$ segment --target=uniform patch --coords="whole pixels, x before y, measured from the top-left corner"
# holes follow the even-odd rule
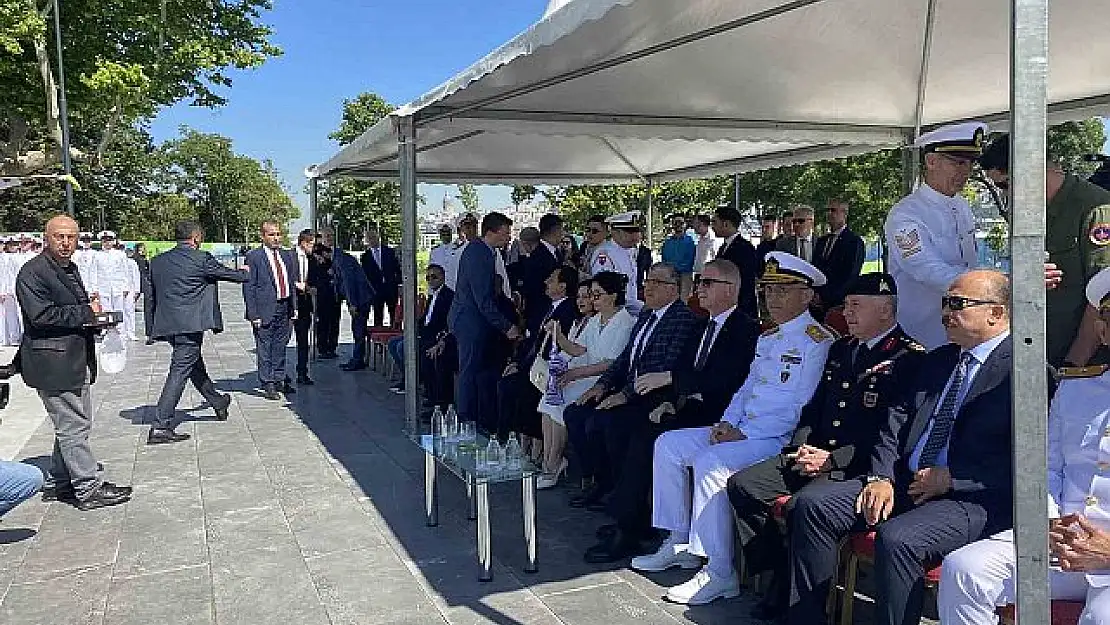
[[[916,229],[908,231],[904,230],[895,234],[895,242],[902,254],[903,258],[908,258],[922,251],[922,245],[919,233]]]
[[[806,333],[814,342],[820,342],[832,338],[820,325],[814,324],[810,324],[806,329]]]
[[[597,264],[604,266],[609,263],[609,259],[605,252],[598,252],[596,259]]]
[[[780,377],[782,383],[786,383],[790,377],[790,372],[788,369],[781,372]]]
[[[787,353],[781,356],[781,361],[788,364],[802,364],[802,360],[801,356]]]
[[[865,392],[862,399],[863,401],[863,405],[868,408],[872,408],[876,407],[878,400],[878,394],[873,392]]]
[[[1089,234],[1090,241],[1095,245],[1102,246],[1110,245],[1110,223],[1100,223],[1093,226],[1090,231]]]

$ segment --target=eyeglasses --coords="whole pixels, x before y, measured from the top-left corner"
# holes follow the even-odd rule
[[[610,294],[603,291],[590,291],[588,294],[589,297],[595,300],[599,299],[605,296]]]
[[[962,157],[950,155],[949,154],[937,153],[940,156],[945,160],[962,167],[970,167],[975,163],[977,159],[970,157]]]
[[[588,230],[591,234],[595,234],[604,232],[604,230],[600,228],[589,228]]]
[[[811,218],[794,218],[796,219],[792,219],[792,222],[796,224],[803,224],[809,221],[811,221]]]
[[[650,284],[655,285],[676,285],[679,284],[675,281],[671,281],[663,280],[652,278],[648,278],[644,280],[644,284],[646,285]]]
[[[699,286],[710,286],[714,284],[733,285],[734,283],[729,281],[710,278],[703,277],[699,279]]]
[[[941,298],[942,307],[952,311],[959,311],[973,306],[990,305],[1002,305],[998,302],[989,300],[984,300],[952,295],[946,295]]]

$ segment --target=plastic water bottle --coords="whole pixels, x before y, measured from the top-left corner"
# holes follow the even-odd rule
[[[487,469],[494,471],[500,466],[502,461],[503,451],[496,437],[491,437],[486,448],[486,457]]]
[[[432,414],[431,424],[433,439],[444,437],[443,427],[444,429],[444,416],[439,406],[436,406]]]
[[[522,466],[522,462],[523,450],[515,434],[510,436],[504,449],[504,464],[507,470],[512,471],[519,471]]]
[[[452,404],[448,409],[444,418],[446,427],[445,437],[452,442],[457,442],[459,433],[458,420],[458,416]]]

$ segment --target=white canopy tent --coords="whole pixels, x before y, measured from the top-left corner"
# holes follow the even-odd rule
[[[401,178],[404,231],[406,403],[410,426],[416,423],[415,275],[416,181],[534,183],[655,182],[753,170],[838,157],[904,144],[923,127],[978,118],[1013,130],[1011,159],[1015,440],[1015,509],[1019,580],[1019,609],[1025,622],[1048,623],[1045,451],[1047,394],[1042,378],[1045,334],[1043,275],[1045,124],[1110,113],[1110,13],[1105,0],[1051,0],[1016,0],[556,0],[540,22],[452,79],[392,114],[309,174],[313,177]]]

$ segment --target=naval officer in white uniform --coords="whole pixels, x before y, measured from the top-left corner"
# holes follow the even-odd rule
[[[1086,602],[1079,625],[1110,625],[1110,523],[1110,366],[1101,365],[1061,369],[1061,381],[1049,411],[1048,436],[1048,521],[1050,525],[1050,592],[1052,598]],[[1015,603],[1016,561],[1012,534],[1009,530],[954,551],[944,559],[938,601],[939,618],[944,625],[993,625],[999,622],[995,612],[997,606]],[[1103,344],[1110,345],[1110,268],[1101,271],[1089,281],[1086,291],[1088,301],[1101,312],[1097,324]]]
[[[637,277],[636,255],[638,251],[637,233],[641,231],[639,210],[616,214],[606,219],[612,236],[596,247],[589,260],[590,276],[596,275],[604,271],[612,271],[625,275],[628,279],[626,290],[626,309],[635,318],[643,307],[637,287]]]
[[[793,255],[777,251],[769,253],[759,283],[771,317],[777,327],[760,335],[749,374],[716,426],[675,430],[664,434],[656,440],[653,459],[653,526],[670,531],[669,537],[655,554],[633,558],[631,568],[641,571],[661,571],[672,567],[699,568],[702,556],[709,560],[689,582],[668,589],[667,599],[676,603],[698,605],[739,594],[739,581],[733,566],[733,514],[725,488],[732,474],[778,454],[789,441],[803,409],[819,383],[834,334],[816,321],[809,312],[814,287],[824,286],[826,278],[816,267]],[[693,484],[686,473],[693,468]]]
[[[975,236],[976,224],[969,204],[961,195],[977,159],[981,155],[986,128],[985,124],[974,122],[943,127],[920,136],[914,145],[923,153],[923,181],[916,190],[901,200],[891,209],[884,226],[885,243],[889,252],[890,272],[895,280],[899,294],[898,321],[906,332],[931,350],[949,342],[941,320],[941,299],[949,285],[960,275],[978,266],[978,254]]]

